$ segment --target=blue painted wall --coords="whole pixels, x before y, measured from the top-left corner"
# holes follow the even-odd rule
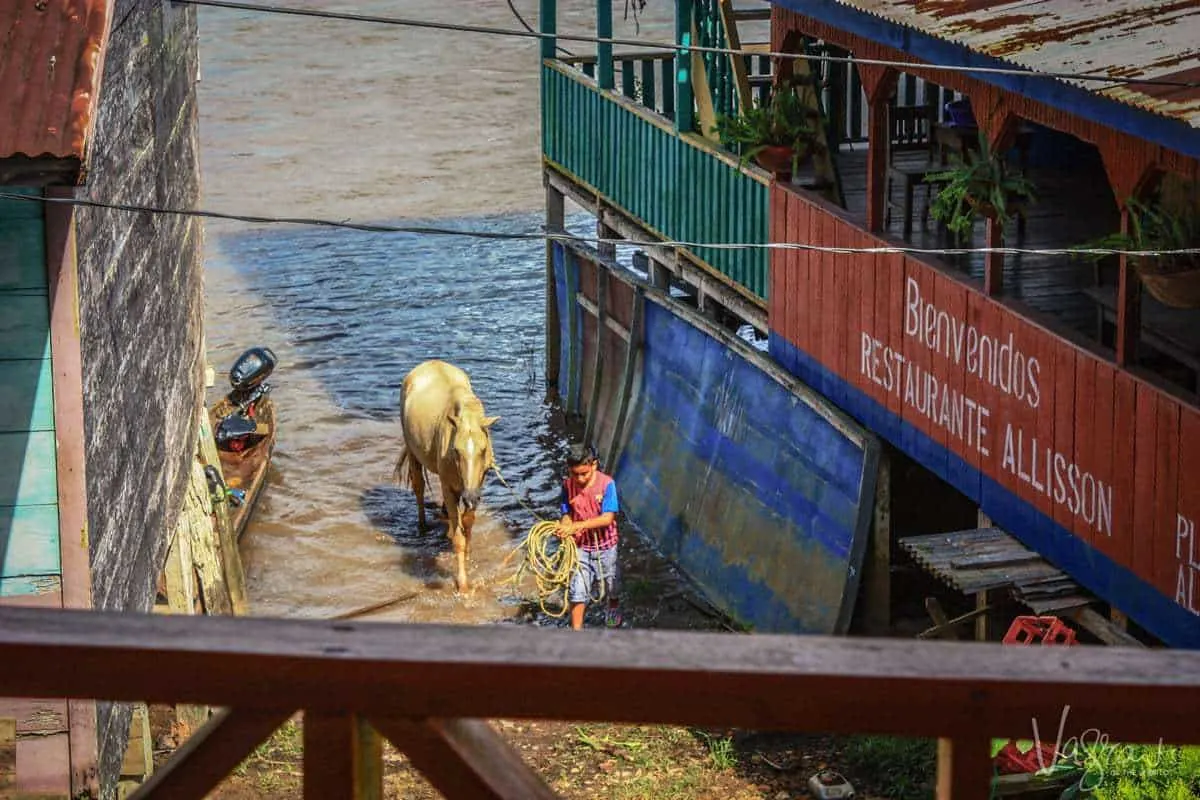
[[[851,618],[872,507],[878,442],[846,417],[841,431],[826,416],[758,366],[768,359],[732,337],[709,331],[688,312],[665,300],[646,302],[640,387],[629,412],[628,439],[614,472],[624,512],[729,615],[759,631],[826,634],[845,632]],[[573,263],[556,246],[555,265],[565,352],[569,329],[562,309]],[[559,390],[580,364],[565,364]],[[839,415],[830,405],[825,413]]]
[[[7,199],[0,202],[0,597],[58,591],[61,586],[57,480],[50,344],[49,307],[43,221],[40,204]]]

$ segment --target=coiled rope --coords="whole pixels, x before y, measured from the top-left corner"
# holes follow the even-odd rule
[[[538,604],[543,613],[553,618],[562,618],[569,609],[568,593],[571,577],[580,565],[579,547],[572,536],[559,537],[557,533],[558,521],[544,519],[507,483],[497,465],[493,463],[492,467],[500,481],[538,521],[531,528],[527,535],[520,540],[512,552],[503,560],[506,565],[518,552],[525,556],[511,579],[515,588],[526,572],[533,576]],[[590,598],[597,603],[605,597],[605,585],[603,569],[598,562],[600,594]],[[552,597],[561,591],[562,597],[558,610],[551,610],[548,604]]]

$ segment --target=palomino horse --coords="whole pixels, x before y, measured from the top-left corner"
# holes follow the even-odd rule
[[[426,530],[424,498],[427,471],[438,475],[448,522],[447,535],[452,544],[457,562],[456,582],[460,592],[467,589],[466,565],[475,513],[487,470],[494,465],[489,428],[499,417],[485,417],[482,403],[473,391],[467,374],[461,369],[443,361],[431,360],[418,365],[403,380],[400,399],[403,435],[403,443],[396,469],[396,478],[401,485],[408,481],[416,495],[420,530]]]

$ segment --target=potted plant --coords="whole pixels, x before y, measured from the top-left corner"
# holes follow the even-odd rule
[[[779,175],[790,175],[798,171],[800,165],[809,159],[819,146],[817,141],[820,117],[817,110],[804,105],[796,93],[788,85],[774,89],[762,104],[742,110],[736,115],[718,114],[713,131],[719,138],[723,146],[732,151],[741,151],[741,165],[753,158],[765,169]]]
[[[955,157],[957,163],[949,169],[928,174],[925,178],[926,183],[942,184],[930,207],[930,213],[959,238],[970,233],[977,218],[986,217],[1003,221],[1013,217],[1023,215],[1025,206],[1036,201],[1035,186],[1019,172],[1010,169],[1002,155],[992,151],[984,134],[980,131],[978,152],[968,151],[962,159]]]
[[[1200,221],[1195,206],[1187,206],[1177,214],[1158,203],[1145,203],[1133,197],[1126,200],[1130,221],[1128,233],[1114,233],[1083,245],[1081,249],[1115,249],[1159,252],[1200,248]],[[1151,295],[1164,304],[1178,308],[1200,308],[1200,255],[1193,253],[1167,255],[1129,256],[1130,262]],[[1089,258],[1096,261],[1108,256],[1092,253]]]

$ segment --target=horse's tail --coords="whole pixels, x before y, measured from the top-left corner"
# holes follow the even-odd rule
[[[394,471],[395,479],[400,486],[407,486],[415,491],[415,487],[413,470],[423,470],[423,468],[415,458],[411,457],[406,444],[402,441],[400,447],[400,454]]]

